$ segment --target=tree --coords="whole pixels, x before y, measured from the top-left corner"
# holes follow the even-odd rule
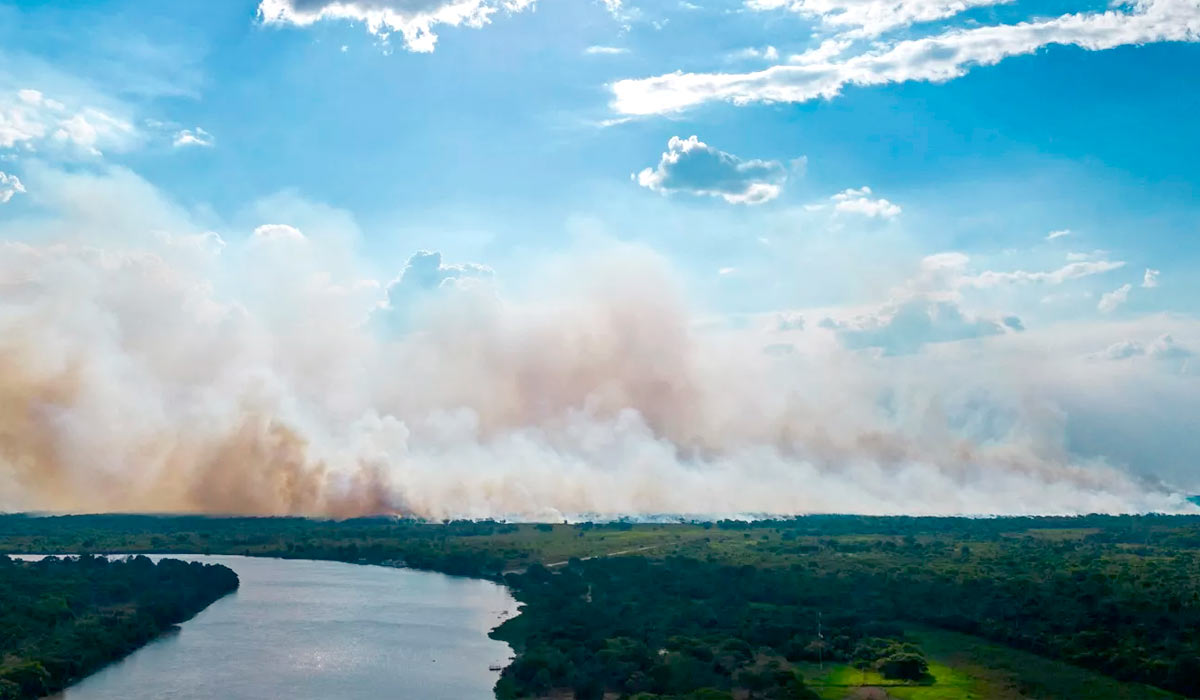
[[[909,651],[901,651],[889,655],[881,659],[876,663],[876,667],[885,678],[902,680],[917,681],[924,679],[928,674],[928,664],[922,655]]]

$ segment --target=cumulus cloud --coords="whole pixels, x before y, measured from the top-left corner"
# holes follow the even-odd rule
[[[1177,342],[1171,334],[1165,333],[1160,335],[1147,345],[1135,340],[1125,340],[1114,343],[1109,346],[1098,356],[1104,359],[1113,360],[1126,360],[1132,358],[1147,356],[1153,359],[1168,362],[1173,367],[1177,366],[1182,369],[1186,369],[1187,364],[1179,365],[1174,364],[1181,361],[1185,363],[1196,354],[1193,350]]]
[[[202,147],[212,147],[215,142],[213,136],[202,128],[198,127],[194,129],[182,129],[176,133],[172,144],[177,147],[195,146]]]
[[[819,325],[833,331],[844,346],[850,349],[878,349],[884,356],[914,354],[927,344],[948,343],[1024,331],[1024,324],[1019,317],[1009,314],[993,315],[967,312],[963,309],[960,288],[966,276],[970,257],[958,252],[946,252],[927,256],[921,260],[915,274],[903,284],[892,291],[889,301],[870,311],[839,320],[827,316]]]
[[[407,293],[413,291],[427,291],[455,283],[461,280],[487,278],[493,276],[493,270],[486,266],[473,263],[461,264],[443,264],[441,252],[423,250],[416,253],[410,257],[399,277],[388,286],[389,298],[395,293]]]
[[[759,11],[785,9],[819,21],[827,28],[853,37],[874,37],[894,29],[920,22],[928,22],[947,18],[972,8],[1005,3],[1012,0],[747,0],[745,4],[748,8]]]
[[[1072,232],[1068,229],[1062,229],[1060,230],[1055,230],[1048,233],[1045,237],[1047,241],[1053,240],[1071,235]]]
[[[137,141],[139,135],[130,122],[95,107],[71,107],[34,89],[22,89],[12,93],[0,93],[0,149],[17,149],[27,152],[38,152],[47,150],[66,155],[100,156],[103,150],[124,150]]]
[[[1104,293],[1098,302],[1097,309],[1104,313],[1111,313],[1126,302],[1133,286],[1127,283],[1110,292]]]
[[[319,239],[348,241],[288,216],[262,220],[299,222],[304,240],[277,223],[252,236],[222,223],[219,238],[124,175],[118,182],[74,188],[61,224],[0,221],[0,232],[31,241],[0,245],[0,509],[180,511],[340,516],[384,512],[432,517],[555,517],[589,513],[1073,513],[1187,509],[1200,447],[1186,442],[1160,448],[1162,435],[1185,434],[1200,416],[1197,376],[1133,363],[1079,363],[1081,352],[1156,329],[1194,347],[1200,324],[1167,317],[1019,333],[995,333],[975,315],[927,295],[900,301],[893,329],[914,322],[929,338],[978,334],[980,343],[933,342],[910,354],[850,353],[821,333],[792,333],[787,351],[771,327],[704,329],[669,263],[641,246],[611,243],[522,267],[524,292],[468,293],[485,268],[447,264],[434,252],[416,254],[390,289],[370,279],[361,266],[332,267]],[[429,312],[413,316],[411,333],[385,334],[370,321],[381,305],[407,298],[409,290],[423,297]],[[944,255],[926,262],[919,287],[964,268],[966,256]]]
[[[1158,279],[1160,271],[1156,269],[1146,268],[1144,274],[1141,286],[1144,288],[1154,288],[1158,286]]]
[[[17,176],[0,171],[0,203],[8,203],[16,193],[25,193],[25,188],[20,180]]]
[[[832,196],[835,211],[842,212],[860,214],[864,216],[891,219],[899,215],[902,211],[900,206],[882,198],[871,198],[872,192],[870,187],[864,186],[857,189],[847,189]]]
[[[533,5],[532,0],[261,0],[257,12],[264,23],[308,26],[322,20],[345,20],[362,22],[372,34],[385,38],[394,33],[400,34],[406,49],[416,52],[430,52],[434,50],[438,37],[434,29],[440,25],[479,28],[490,22],[493,15],[501,11],[513,13],[523,11]]]
[[[655,168],[647,168],[633,176],[638,185],[664,194],[680,192],[718,197],[735,204],[760,204],[777,198],[787,177],[785,166],[780,162],[754,159],[745,160],[707,145],[694,135],[685,139],[675,136],[668,141],[668,148]]]
[[[1129,340],[1124,340],[1111,345],[1101,354],[1104,358],[1112,360],[1121,360],[1144,355],[1146,351],[1144,345],[1140,342]]]
[[[838,337],[848,349],[877,348],[887,355],[902,355],[916,352],[925,344],[951,342],[985,337],[1023,329],[1019,318],[994,319],[967,315],[955,302],[918,298],[913,298],[893,306],[886,307],[878,312],[862,316],[835,325]]]
[[[375,322],[393,331],[406,331],[410,329],[420,305],[429,301],[432,295],[439,290],[470,288],[474,283],[491,279],[495,273],[490,267],[474,263],[456,264],[443,264],[441,252],[422,250],[414,254],[409,258],[399,276],[386,286],[386,298],[375,314]]]
[[[1195,354],[1192,350],[1176,342],[1174,338],[1171,334],[1163,334],[1158,337],[1150,346],[1148,351],[1151,356],[1162,359],[1173,360],[1190,358]]]
[[[740,105],[757,102],[800,102],[837,96],[846,86],[871,86],[911,81],[942,82],[962,76],[975,67],[993,65],[1012,56],[1028,54],[1050,45],[1068,45],[1090,50],[1104,50],[1122,46],[1171,41],[1196,41],[1200,36],[1200,7],[1192,0],[1140,0],[1101,12],[1082,12],[1017,23],[952,29],[932,36],[873,45],[866,52],[840,59],[829,58],[746,73],[685,73],[681,71],[642,79],[626,79],[613,83],[614,109],[625,114],[653,114],[673,112],[711,101],[725,101]],[[908,6],[907,2],[886,4],[895,7]]]

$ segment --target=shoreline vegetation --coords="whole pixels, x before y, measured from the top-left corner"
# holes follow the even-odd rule
[[[0,554],[0,700],[22,700],[54,694],[106,665],[124,657],[187,620],[217,600],[238,588],[238,577],[232,570],[220,565],[192,564],[169,558],[154,562],[140,554],[115,560],[85,554],[64,557],[50,556],[38,561],[22,561]]]
[[[517,654],[495,686],[498,698],[737,700],[880,698],[935,700],[955,698],[1200,698],[1200,517],[1167,515],[969,518],[820,516],[746,522],[516,524],[487,521],[426,522],[383,517],[335,521],[282,518],[111,515],[51,517],[0,515],[0,551],[227,554],[328,560],[407,567],[493,580],[507,585],[523,608],[491,632]]]

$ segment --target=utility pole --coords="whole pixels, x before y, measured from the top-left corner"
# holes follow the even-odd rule
[[[819,669],[823,671],[823,652],[824,644],[822,630],[822,622],[821,617],[822,613],[818,610],[817,630],[819,662]]]

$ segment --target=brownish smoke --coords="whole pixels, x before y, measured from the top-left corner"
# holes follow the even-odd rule
[[[55,417],[73,405],[80,389],[79,365],[74,362],[55,374],[38,374],[16,349],[0,350],[0,462],[17,493],[40,509],[63,511],[189,512],[258,515],[299,515],[344,517],[395,512],[377,469],[365,465],[345,478],[335,479],[321,463],[310,461],[306,441],[289,427],[264,414],[247,413],[227,435],[201,439],[183,434],[157,434],[143,439],[142,454],[165,456],[156,471],[151,464],[133,465],[121,474],[98,479],[83,466],[67,463],[58,450],[63,438]]]
[[[36,494],[39,502],[52,509],[73,510],[79,505],[78,495],[72,493],[71,469],[61,463],[56,454],[56,437],[49,425],[51,415],[57,409],[71,404],[79,388],[79,379],[74,366],[55,376],[42,378],[31,376],[19,350],[3,349],[0,353],[0,464],[6,465],[16,490]]]

